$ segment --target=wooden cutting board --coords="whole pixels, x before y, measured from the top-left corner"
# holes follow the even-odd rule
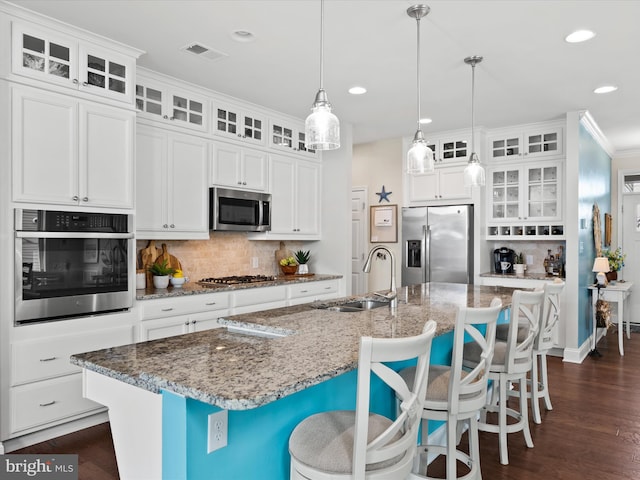
[[[154,240],[150,240],[148,246],[142,249],[141,250],[141,262],[142,268],[146,273],[147,281],[147,285],[152,285],[152,274],[148,270],[156,261],[158,257],[159,253]]]
[[[279,263],[281,259],[286,258],[293,255],[293,254],[290,250],[285,247],[285,243],[282,241],[280,241],[280,247],[279,249],[275,251],[275,257],[276,263],[279,267]]]
[[[157,259],[156,258],[156,263],[162,263],[166,261],[167,265],[172,268],[176,270],[178,269],[183,270],[180,261],[173,255],[169,254],[167,247],[167,245],[163,243],[161,252]]]

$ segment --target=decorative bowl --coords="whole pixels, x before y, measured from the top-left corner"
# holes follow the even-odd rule
[[[281,265],[280,267],[282,271],[285,275],[292,275],[296,273],[298,268],[298,265],[289,265],[283,266]]]
[[[186,278],[184,277],[171,277],[170,279],[171,285],[175,288],[181,288],[184,283],[186,282]]]

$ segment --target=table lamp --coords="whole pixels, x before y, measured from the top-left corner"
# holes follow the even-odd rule
[[[610,271],[608,257],[596,257],[594,261],[592,272],[597,272],[596,279],[598,285],[602,286],[606,286],[607,284],[606,272]]]

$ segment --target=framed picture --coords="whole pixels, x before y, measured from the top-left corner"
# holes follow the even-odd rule
[[[397,243],[398,240],[397,235],[398,230],[397,219],[397,205],[379,205],[370,207],[370,243]]]
[[[84,243],[84,254],[83,259],[84,263],[98,263],[98,239],[86,239]]]

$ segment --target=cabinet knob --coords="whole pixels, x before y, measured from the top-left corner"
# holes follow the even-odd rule
[[[240,181],[238,181],[237,184],[240,185],[243,183]]]
[[[88,200],[88,197],[83,197],[82,201],[84,202],[88,202],[89,198]]]
[[[163,228],[168,228],[168,224],[163,224]]]
[[[76,80],[75,77],[72,81],[72,83],[76,85],[80,83],[79,82],[77,78]]]
[[[164,116],[161,118],[165,119],[169,119],[170,118],[166,115],[162,115]]]
[[[185,321],[184,325],[188,326],[190,322],[189,321]]]
[[[242,182],[242,185],[246,185],[246,182]]]
[[[197,320],[194,320],[190,323],[193,325],[195,325],[197,322]]]
[[[175,226],[176,225],[172,224],[171,223],[170,228],[175,228]]]
[[[79,199],[80,198],[76,195],[77,196],[73,196],[72,199],[74,201],[78,201]]]
[[[86,86],[90,85],[86,82],[82,82],[82,86],[86,87]]]

